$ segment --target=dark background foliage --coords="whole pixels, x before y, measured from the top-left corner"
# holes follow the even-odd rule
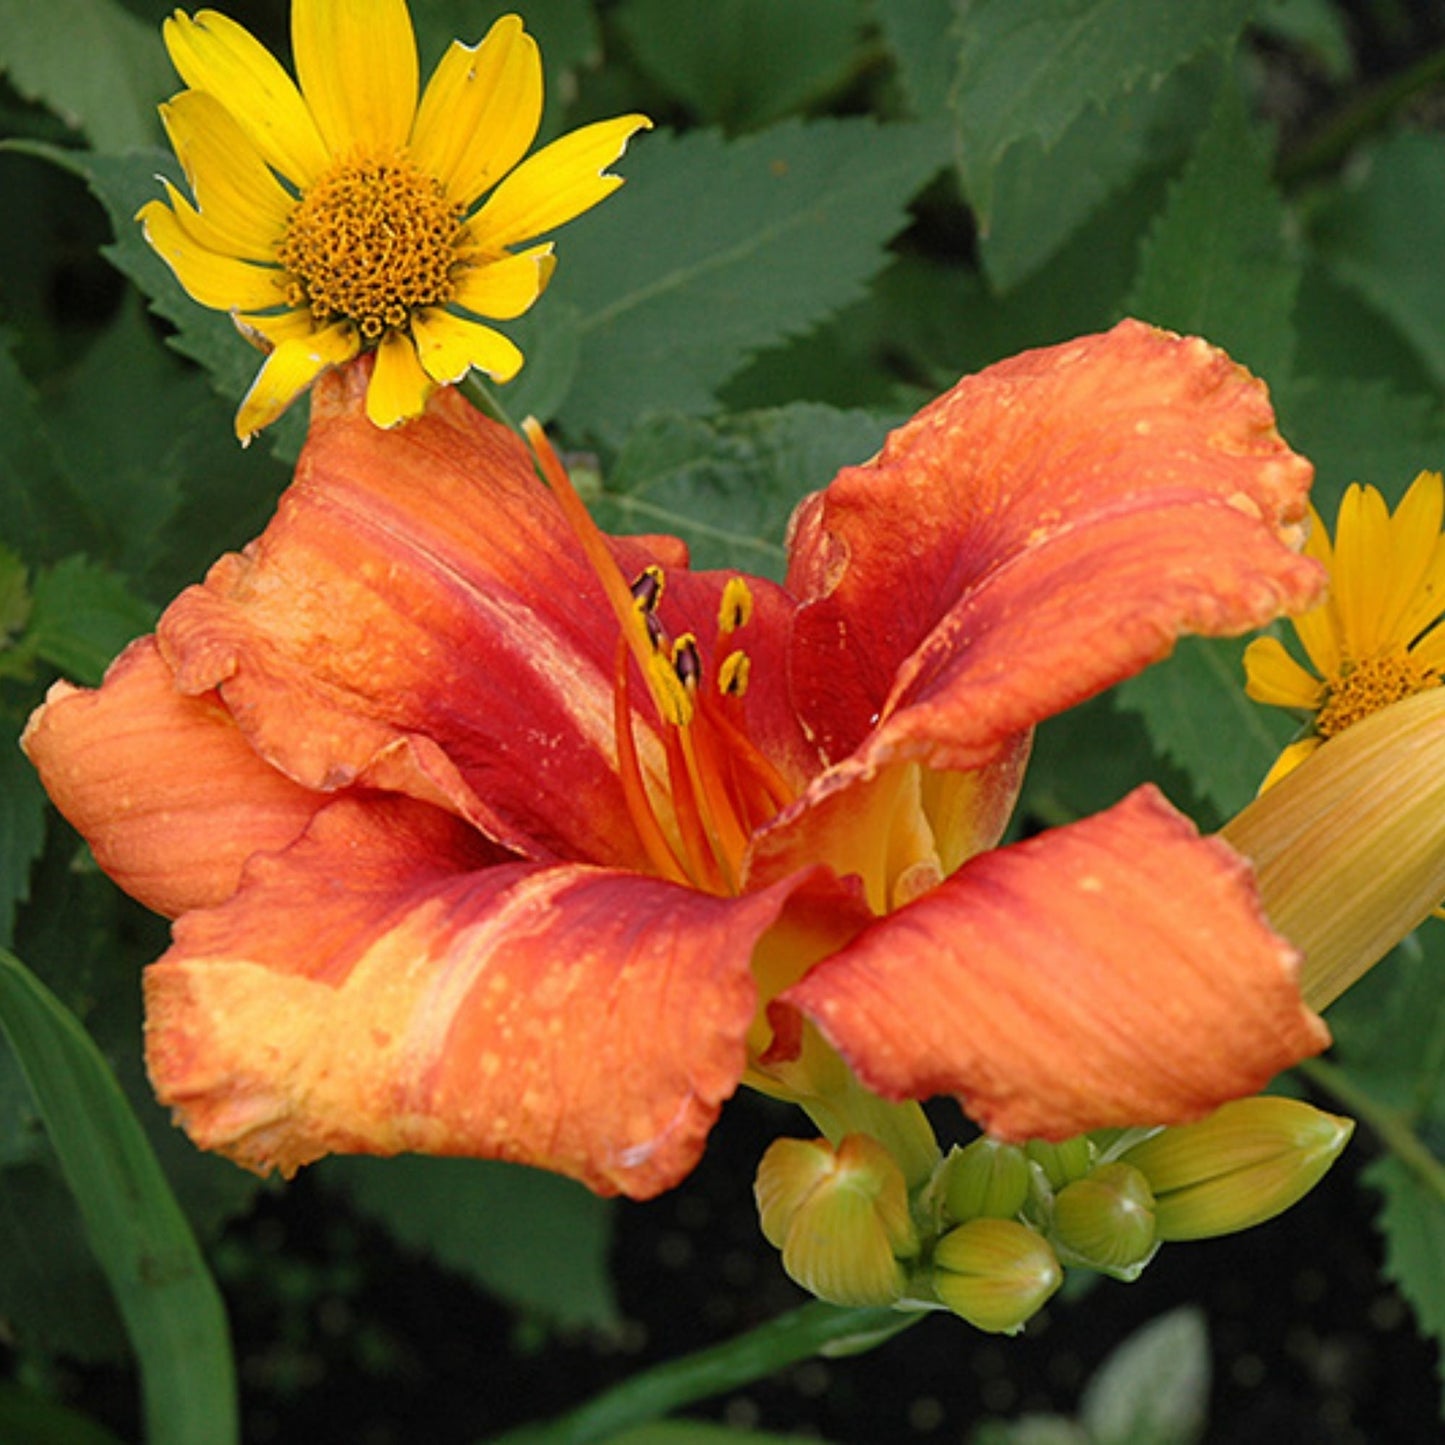
[[[873,450],[889,424],[970,369],[1134,315],[1209,337],[1266,377],[1286,436],[1318,465],[1317,505],[1329,517],[1346,482],[1370,481],[1395,500],[1420,468],[1445,465],[1445,130],[1445,6],[1374,0],[595,0],[520,4],[548,65],[547,133],[634,107],[660,123],[622,162],[627,187],[560,237],[558,275],[545,301],[515,329],[530,363],[502,398],[514,416],[534,412],[594,465],[606,525],[686,534],[700,561],[777,572],[786,517],[798,497]],[[163,926],[119,897],[52,813],[12,743],[53,677],[92,683],[176,590],[259,530],[287,480],[304,416],[242,452],[229,420],[257,360],[225,320],[190,304],[141,241],[131,217],[170,172],[153,106],[176,87],[158,37],[170,0],[0,0],[0,832],[0,938],[80,1019],[118,1076],[221,1285],[235,1337],[247,1441],[467,1441],[564,1407],[649,1362],[723,1339],[799,1300],[755,1228],[750,1174],[768,1138],[799,1123],[753,1100],[735,1103],[696,1178],[655,1204],[609,1206],[547,1175],[459,1161],[329,1161],[282,1189],[194,1153],[149,1100],[139,1060],[138,970],[164,947]],[[1445,1333],[1445,1000],[1440,923],[1429,923],[1330,1016],[1339,1039],[1329,1069],[1286,1082],[1363,1121],[1346,1163],[1290,1216],[1236,1240],[1167,1249],[1140,1281],[1059,1299],[1020,1340],[991,1340],[933,1318],[866,1357],[810,1363],[700,1411],[730,1433],[667,1426],[637,1441],[743,1441],[796,1431],[834,1441],[1186,1441],[1423,1441],[1439,1435],[1438,1342]],[[0,1048],[0,1439],[72,1441],[138,1437],[141,1417],[128,1341],[24,1077]],[[1146,777],[1210,827],[1248,799],[1288,727],[1242,699],[1238,644],[1203,643],[1043,731],[1019,822],[1054,823],[1103,806]],[[502,8],[485,0],[414,0],[425,67],[454,35],[475,41]],[[286,5],[238,0],[228,10],[286,54]],[[1138,1412],[1149,1399],[1169,1404],[1153,1435]]]

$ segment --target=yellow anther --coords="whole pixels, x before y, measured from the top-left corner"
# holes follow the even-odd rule
[[[748,654],[741,650],[734,650],[724,659],[718,669],[717,684],[719,691],[726,695],[740,697],[745,694],[749,680],[751,663]]]
[[[672,726],[685,727],[691,723],[695,714],[694,700],[671,660],[655,652],[648,661],[647,678],[650,691],[664,722]]]
[[[650,614],[655,612],[661,601],[665,588],[665,574],[662,568],[655,564],[648,564],[631,584],[631,590],[637,610],[644,614]]]
[[[673,642],[671,652],[673,669],[678,679],[689,694],[696,690],[702,678],[702,666],[695,635],[691,633],[684,633]]]
[[[745,626],[751,619],[754,605],[752,592],[745,580],[739,576],[732,576],[725,585],[719,607],[718,626],[720,635],[725,636]]]

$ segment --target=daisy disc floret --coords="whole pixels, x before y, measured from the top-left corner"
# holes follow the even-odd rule
[[[1247,693],[1257,701],[1294,710],[1306,718],[1307,733],[1284,750],[1265,781],[1266,788],[1290,771],[1326,741],[1388,705],[1440,685],[1445,667],[1445,572],[1445,483],[1439,473],[1421,472],[1393,514],[1377,489],[1352,483],[1341,500],[1333,543],[1316,512],[1305,551],[1325,565],[1331,579],[1327,600],[1291,622],[1310,665],[1306,668],[1274,636],[1257,639],[1246,651]]]
[[[405,0],[295,0],[291,21],[297,80],[248,31],[218,12],[176,13],[163,29],[168,50],[188,88],[160,109],[192,197],[167,182],[167,199],[150,202],[138,214],[147,238],[195,301],[231,313],[238,327],[269,354],[236,417],[236,433],[245,441],[278,417],[324,371],[375,350],[366,415],[384,428],[418,415],[436,386],[457,382],[474,367],[503,383],[524,363],[517,345],[485,321],[514,319],[529,310],[550,280],[555,261],[552,242],[536,240],[606,198],[622,181],[607,170],[648,119],[631,114],[571,131],[524,160],[542,118],[542,71],[537,46],[516,15],[501,17],[477,46],[453,42],[418,99],[418,51]]]

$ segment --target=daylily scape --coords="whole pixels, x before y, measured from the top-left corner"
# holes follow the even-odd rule
[[[1312,469],[1279,439],[1264,385],[1208,344],[1126,321],[1108,333],[1021,355],[960,382],[797,510],[785,582],[690,570],[679,541],[597,533],[551,460],[545,486],[524,443],[444,386],[417,419],[386,433],[366,420],[370,357],[321,377],[296,479],[261,537],[180,595],[94,691],[58,684],[24,740],[50,794],[122,888],[175,921],[173,945],[146,973],[148,1063],[157,1092],[196,1141],[255,1169],[290,1171],[329,1152],[473,1154],[528,1162],[640,1198],[672,1186],[693,1166],[722,1104],[742,1083],[801,1096],[842,1059],[865,1088],[890,1100],[952,1095],[995,1137],[1064,1139],[1095,1128],[1193,1121],[1328,1043],[1325,1026],[1300,1000],[1297,950],[1268,926],[1247,863],[1144,786],[1102,814],[1001,847],[1036,725],[1165,656],[1181,633],[1238,634],[1319,600],[1323,569],[1298,551]]]

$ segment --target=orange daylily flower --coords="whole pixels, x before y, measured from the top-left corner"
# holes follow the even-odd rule
[[[1125,322],[1108,334],[1026,354],[966,379],[892,435],[880,455],[804,502],[792,526],[787,583],[692,570],[672,538],[605,538],[585,517],[561,474],[544,488],[521,442],[445,389],[412,426],[384,434],[365,422],[365,365],[323,378],[296,479],[262,537],[180,596],[94,692],[58,685],[24,738],[48,789],[122,887],[176,919],[173,947],[146,972],[148,1061],[157,1090],[199,1145],[284,1173],[330,1151],[461,1153],[526,1161],[641,1198],[671,1186],[693,1166],[722,1103],[742,1081],[803,1092],[810,1059],[842,1057],[865,1087],[893,1100],[950,1094],[997,1136],[1066,1138],[1101,1126],[1192,1121],[1326,1044],[1325,1026],[1300,1001],[1295,950],[1267,926],[1245,862],[1145,787],[1096,817],[1000,848],[1035,724],[1163,657],[1181,632],[1238,633],[1317,599],[1320,569],[1295,551],[1311,469],[1279,440],[1263,385],[1207,344]]]

